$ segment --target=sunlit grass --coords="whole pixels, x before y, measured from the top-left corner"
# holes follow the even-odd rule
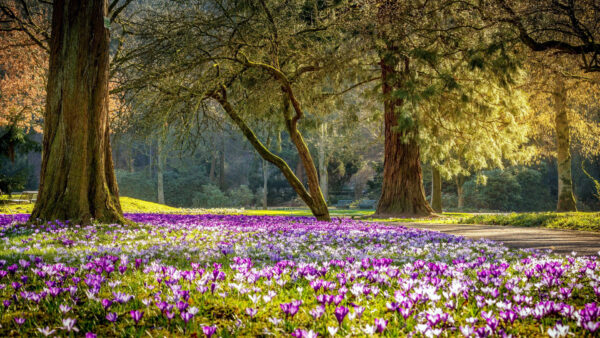
[[[567,229],[593,231],[600,231],[600,213],[596,212],[574,212],[566,213],[544,212],[538,213],[522,213],[500,214],[471,215],[462,218],[459,223],[474,224],[482,224],[503,225],[527,227],[543,227],[561,229]]]
[[[121,197],[120,199],[122,208],[124,212],[129,213],[143,212],[144,213],[170,213],[182,211],[182,209],[152,202],[145,201],[129,197]],[[0,213],[8,214],[27,213],[31,213],[35,203],[9,203],[7,204],[0,204]],[[0,199],[8,199],[8,196],[4,195]],[[15,198],[14,194],[12,198]]]

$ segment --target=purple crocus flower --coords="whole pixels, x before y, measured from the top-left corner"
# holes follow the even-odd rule
[[[588,321],[584,321],[582,326],[585,329],[592,333],[593,333],[598,330],[599,327],[600,329],[600,322]]]
[[[131,318],[135,321],[136,325],[142,318],[144,314],[144,312],[143,311],[134,310],[130,311]]]
[[[356,306],[354,309],[356,314],[359,319],[361,318],[363,313],[364,313],[365,308],[362,306]]]
[[[195,316],[192,313],[188,312],[181,312],[180,315],[181,317],[184,321],[187,324],[189,320],[190,320]]]
[[[56,330],[52,329],[51,329],[47,326],[44,328],[37,328],[37,331],[41,333],[43,336],[47,337],[55,333]]]
[[[117,318],[118,320],[118,316],[115,312],[111,312],[106,315],[106,319],[111,322],[116,322]]]
[[[102,305],[105,310],[107,310],[113,303],[113,301],[108,299],[102,299],[101,302]]]
[[[176,304],[177,307],[180,312],[181,312],[185,311],[188,307],[190,305],[186,302],[182,301],[178,301]]]
[[[15,323],[19,325],[20,326],[25,323],[25,320],[27,319],[20,317],[15,317],[14,319]]]
[[[349,310],[347,307],[343,306],[340,306],[335,309],[334,314],[340,326],[346,316],[348,314]]]
[[[324,314],[325,310],[325,306],[324,305],[320,305],[315,308],[309,311],[310,315],[316,320],[318,319]]]
[[[63,323],[62,329],[68,331],[68,332],[75,331],[73,332],[78,332],[79,330],[76,326],[75,328],[76,319],[72,318],[66,318],[62,320],[62,325]]]
[[[61,304],[59,307],[59,308],[62,313],[66,313],[70,311],[72,308],[69,306],[65,304]]]
[[[375,325],[375,329],[377,333],[381,333],[386,329],[388,322],[389,321],[381,318],[375,318],[374,321]]]
[[[254,317],[257,313],[258,312],[257,309],[253,308],[246,308],[245,313],[246,311],[246,314],[252,318],[254,318]]]
[[[212,335],[216,332],[217,328],[216,326],[203,326],[202,328],[203,332],[206,336],[208,338],[212,337]]]
[[[97,338],[97,335],[96,334],[91,332],[87,332],[85,336],[85,338]]]

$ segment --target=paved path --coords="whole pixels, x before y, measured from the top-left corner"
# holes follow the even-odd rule
[[[401,225],[408,227],[438,231],[449,234],[464,236],[470,238],[477,239],[484,238],[496,241],[503,242],[506,246],[516,248],[553,249],[554,253],[569,254],[574,251],[581,255],[597,255],[600,250],[600,233],[569,230],[558,230],[545,228],[500,226],[491,225],[431,224],[401,223]]]

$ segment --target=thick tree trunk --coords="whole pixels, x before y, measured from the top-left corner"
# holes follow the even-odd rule
[[[62,220],[87,224],[93,219],[103,222],[125,222],[120,205],[110,146],[108,109],[109,31],[104,26],[104,18],[107,14],[107,0],[72,1],[54,0],[53,7],[50,58],[44,119],[43,154],[39,195],[30,219],[47,221]]]
[[[554,99],[555,117],[555,124],[557,155],[558,179],[558,195],[557,212],[577,211],[576,202],[573,190],[571,164],[569,119],[566,107],[566,90],[564,80],[559,76],[557,76],[555,90],[553,94]]]
[[[460,176],[458,178],[457,176],[455,180],[456,184],[457,192],[458,206],[457,204],[458,209],[462,209],[464,206],[464,197],[463,186],[465,182],[465,181],[464,177]]]
[[[157,201],[161,204],[165,204],[164,189],[164,172],[166,161],[164,147],[164,141],[160,135],[157,144]]]
[[[410,217],[431,215],[433,211],[426,199],[423,187],[419,148],[416,137],[418,131],[417,126],[406,127],[402,130],[398,130],[398,116],[397,112],[403,104],[403,99],[393,98],[393,92],[402,86],[404,74],[395,70],[399,63],[394,55],[385,55],[381,58],[382,86],[384,101],[384,115],[385,131],[384,168],[382,188],[382,192],[375,215],[387,217],[391,216]],[[409,60],[403,59],[403,72],[408,72]]]
[[[433,210],[438,213],[442,213],[442,203],[441,194],[442,182],[440,173],[438,169],[432,167],[432,190],[431,205]]]
[[[321,127],[321,132],[318,152],[319,158],[319,180],[322,193],[326,201],[328,200],[328,175],[327,166],[328,162],[326,144],[326,126],[324,123]]]
[[[262,164],[263,184],[263,192],[262,201],[263,209],[268,209],[268,163],[266,160],[262,160]]]

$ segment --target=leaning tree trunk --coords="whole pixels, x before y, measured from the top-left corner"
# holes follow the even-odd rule
[[[422,181],[422,173],[419,148],[417,141],[417,126],[405,127],[401,130],[397,130],[398,126],[398,110],[403,106],[403,99],[393,98],[393,92],[402,87],[404,74],[395,70],[399,62],[394,55],[387,55],[382,57],[380,64],[382,72],[382,86],[384,101],[384,121],[385,133],[384,166],[382,192],[375,215],[380,216],[430,216],[433,212],[426,199]],[[408,73],[409,60],[404,58],[403,73]]]
[[[92,219],[104,222],[125,222],[120,205],[110,146],[108,105],[109,47],[109,31],[104,26],[104,18],[107,14],[107,0],[70,1],[66,0],[55,0],[53,4],[52,27],[47,93],[44,121],[43,154],[38,198],[30,220],[69,220],[73,223],[90,223]]]
[[[291,140],[296,148],[302,163],[303,172],[306,177],[309,191],[311,198],[311,205],[309,205],[313,213],[318,220],[329,221],[331,220],[326,202],[319,183],[318,173],[308,147],[297,127],[298,118],[302,113],[299,104],[291,92],[287,92],[289,100],[286,99],[284,103],[284,115],[287,129]],[[290,106],[290,102],[296,114],[293,118],[289,110]],[[289,88],[287,90],[292,91]]]
[[[556,140],[557,152],[558,182],[558,195],[557,212],[577,211],[576,202],[573,191],[573,187],[571,167],[570,138],[569,121],[566,105],[566,90],[564,80],[559,76],[557,76],[555,90],[553,94],[554,99]]]
[[[431,205],[433,210],[438,213],[442,213],[442,203],[441,194],[442,182],[440,173],[438,169],[432,167],[432,190]]]
[[[263,159],[275,165],[281,172],[297,194],[307,205],[317,220],[326,221],[331,221],[327,206],[319,187],[318,180],[315,167],[307,147],[300,134],[295,127],[294,119],[288,120],[289,114],[286,113],[286,124],[292,140],[296,146],[302,162],[305,166],[308,159],[311,174],[307,174],[309,185],[309,191],[307,191],[303,184],[295,174],[286,161],[274,154],[263,144],[230,104],[227,98],[227,92],[225,88],[221,88],[221,90],[212,94],[213,98],[218,101],[221,106],[233,121],[240,129],[246,138],[251,144]]]

